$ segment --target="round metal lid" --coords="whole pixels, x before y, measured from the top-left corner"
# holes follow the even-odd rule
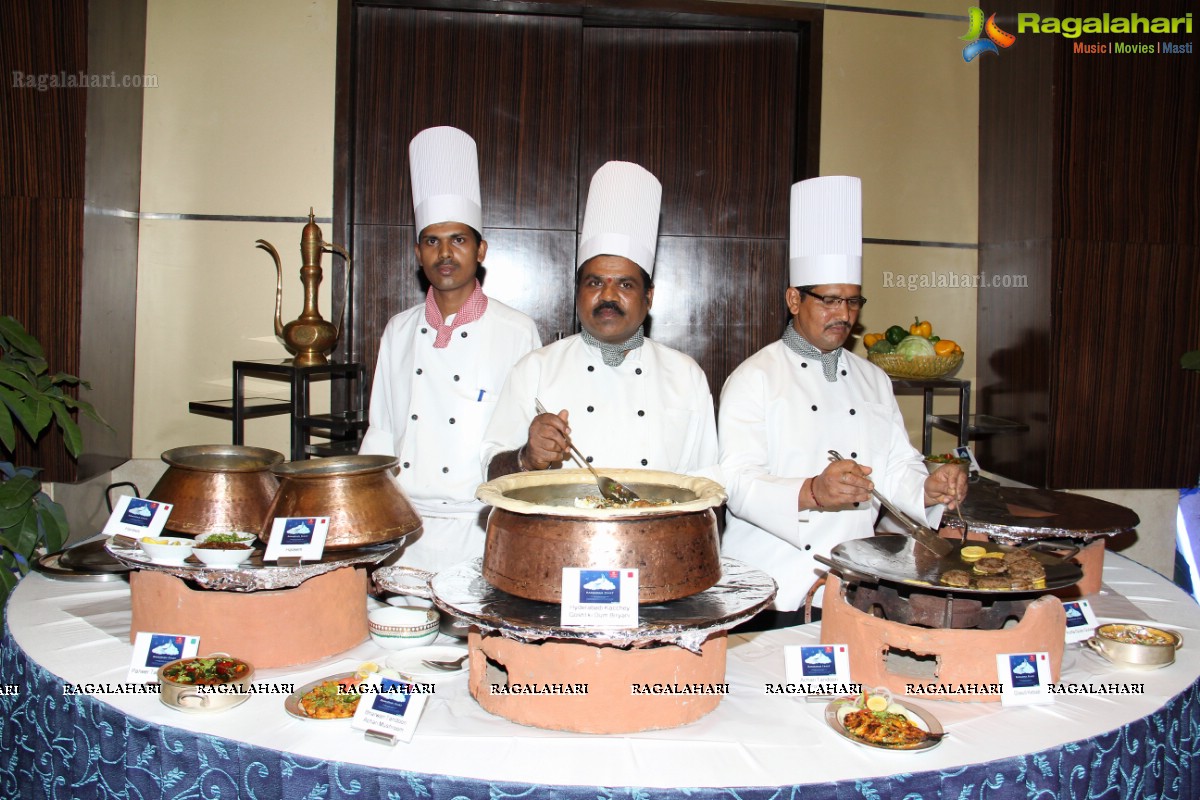
[[[1044,489],[1002,486],[991,481],[980,482],[970,486],[961,510],[970,532],[984,533],[997,540],[1017,543],[1028,538],[1073,538],[1087,540],[1120,534],[1136,528],[1140,521],[1138,515],[1129,508],[1080,494]],[[962,524],[955,513],[945,513],[942,522],[943,526],[961,528]]]

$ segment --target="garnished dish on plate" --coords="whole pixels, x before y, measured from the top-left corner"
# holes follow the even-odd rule
[[[829,703],[825,710],[825,720],[836,732],[856,743],[871,747],[890,750],[924,750],[937,746],[946,735],[940,724],[929,712],[911,704],[895,702],[887,689],[871,689],[859,694],[836,699]]]
[[[374,672],[383,677],[399,678],[399,674],[392,670],[381,669],[374,662],[364,662],[357,671],[329,676],[302,686],[285,698],[285,710],[291,715],[301,719],[314,720],[348,719],[354,716],[361,694],[352,690],[354,686],[367,680]]]

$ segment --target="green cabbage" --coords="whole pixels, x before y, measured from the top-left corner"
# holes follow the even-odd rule
[[[936,355],[934,345],[927,339],[921,336],[913,335],[909,335],[896,346],[895,352],[909,360],[919,356],[927,356],[932,357]]]

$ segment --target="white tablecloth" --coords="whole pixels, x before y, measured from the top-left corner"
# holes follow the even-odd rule
[[[467,693],[465,676],[441,683],[426,708],[413,742],[392,747],[368,742],[345,722],[298,721],[284,712],[282,694],[256,695],[234,710],[212,715],[185,714],[163,706],[155,695],[97,694],[98,699],[150,724],[183,728],[306,756],[396,769],[520,783],[655,787],[772,786],[822,782],[914,771],[940,770],[1042,750],[1109,731],[1151,713],[1192,684],[1200,674],[1200,607],[1166,579],[1127,559],[1108,554],[1102,593],[1090,599],[1102,621],[1146,618],[1182,632],[1187,642],[1173,666],[1153,671],[1119,671],[1078,645],[1068,645],[1061,680],[1079,684],[1127,683],[1144,687],[1140,694],[1059,696],[1053,705],[1005,709],[998,703],[961,703],[917,699],[952,733],[939,747],[919,752],[886,752],[857,745],[834,734],[823,721],[823,704],[765,693],[765,684],[785,682],[782,646],[818,642],[818,625],[731,637],[727,669],[731,693],[712,714],[692,725],[670,730],[618,736],[575,735],[524,727],[484,712]],[[129,587],[124,582],[92,583],[57,581],[33,573],[21,581],[8,606],[7,619],[14,641],[38,663],[68,683],[124,682],[131,656]],[[301,683],[352,669],[367,659],[381,661],[389,654],[369,641],[339,657],[298,669],[260,670],[255,683]]]

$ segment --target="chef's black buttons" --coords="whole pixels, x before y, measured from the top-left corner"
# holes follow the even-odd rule
[[[802,362],[801,367],[803,368],[807,368],[808,366],[807,362]]]
[[[458,381],[460,380],[460,376],[458,375],[454,375],[453,378],[453,380],[457,382]]]
[[[443,467],[442,470],[443,473],[447,473],[449,472],[449,468],[447,467]]]
[[[587,370],[590,372],[594,372],[595,368],[593,365],[588,365]]]
[[[847,371],[843,369],[840,373],[842,376],[846,376],[847,375]]]
[[[806,551],[811,550],[812,546],[809,544],[805,544],[804,546],[804,550]]]
[[[640,462],[642,466],[647,466],[648,464],[648,460],[646,459],[641,459],[641,462]]]
[[[639,417],[644,417],[645,415],[645,411],[643,410],[638,410],[637,414],[638,414]]]
[[[449,424],[455,424],[456,421],[455,418],[449,418]]]
[[[416,374],[419,375],[423,374],[423,370],[421,368],[417,368],[416,370]]]
[[[467,338],[468,334],[466,331],[464,331],[460,333],[461,338]]]
[[[849,411],[850,416],[851,415],[855,415],[856,414],[856,410],[852,408]]]
[[[422,329],[421,327],[421,333],[424,334],[428,332],[428,329],[423,327]]]
[[[418,419],[418,415],[414,413],[414,414],[411,415],[411,419],[413,420],[417,420]]]
[[[860,506],[860,503],[858,502],[854,502],[853,505],[856,508]]]
[[[591,456],[587,456],[585,460],[589,463],[592,463],[593,459]]]
[[[815,404],[811,406],[811,410],[815,412],[816,411],[818,410],[817,404],[816,406]]]
[[[635,370],[635,374],[640,375],[642,374],[642,369],[640,368],[636,368]]]
[[[593,412],[594,412],[594,406],[589,405],[586,410],[590,413]]]
[[[403,465],[402,465],[404,469],[408,469],[410,467],[410,463],[408,462],[403,462]]]
[[[853,450],[850,454],[851,459],[857,458],[857,453],[854,451]]]

